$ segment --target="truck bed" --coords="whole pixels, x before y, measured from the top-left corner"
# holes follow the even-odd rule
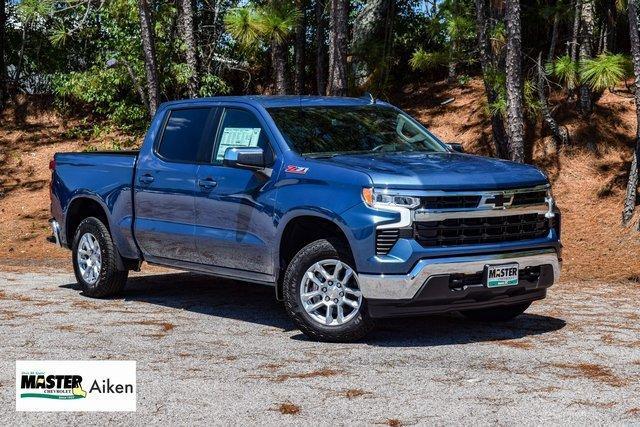
[[[65,220],[70,211],[76,208],[73,201],[80,197],[89,198],[99,204],[109,214],[107,219],[115,242],[120,251],[122,256],[135,258],[139,255],[132,234],[133,208],[132,186],[138,151],[102,151],[100,152],[73,152],[57,153],[54,157],[54,171],[51,184],[52,206],[52,212],[54,217],[59,219],[62,227],[62,241],[69,247],[72,243],[72,236],[66,236],[67,223]]]

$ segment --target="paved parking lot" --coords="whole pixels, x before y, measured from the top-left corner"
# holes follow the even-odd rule
[[[38,273],[0,272],[0,425],[109,422],[130,424],[171,423],[192,425],[266,423],[319,424],[342,423],[402,425],[455,423],[459,424],[640,423],[640,288],[639,284],[563,283],[551,289],[549,297],[512,322],[499,325],[477,324],[454,315],[383,321],[367,342],[347,345],[309,342],[289,321],[270,288],[184,273],[133,276],[120,299],[94,300],[81,296],[70,273]],[[14,364],[16,359],[132,359],[138,361],[138,411],[134,414],[60,413],[53,418],[40,414],[15,413]]]

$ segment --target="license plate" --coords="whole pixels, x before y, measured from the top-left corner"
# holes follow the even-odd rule
[[[493,265],[489,265],[485,266],[485,272],[484,276],[485,280],[485,285],[490,288],[509,286],[514,286],[518,284],[518,277],[519,267],[518,263],[509,263],[511,264]]]

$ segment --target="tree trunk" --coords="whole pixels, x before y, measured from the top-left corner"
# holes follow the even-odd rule
[[[567,145],[568,141],[568,133],[565,127],[560,128],[552,116],[548,106],[545,91],[545,75],[542,63],[542,53],[540,53],[537,63],[537,82],[536,87],[538,94],[542,116],[544,121],[551,131],[553,140],[556,148]]]
[[[640,156],[640,39],[638,31],[638,17],[636,0],[628,0],[628,17],[630,37],[630,44],[633,63],[635,82],[635,101],[637,126],[635,147],[630,171],[627,186],[626,194],[622,216],[622,222],[626,225],[631,220],[637,201],[638,171],[638,163]]]
[[[490,45],[486,0],[475,0],[476,10],[476,20],[478,43],[480,54],[480,60],[486,97],[489,104],[494,103],[497,99],[497,94],[488,78],[492,70],[492,53]],[[496,156],[500,158],[508,158],[507,142],[502,115],[498,113],[493,113],[491,119],[493,140],[495,148]]]
[[[296,94],[301,94],[304,92],[305,82],[305,61],[306,39],[306,6],[303,0],[297,0],[297,6],[301,13],[301,18],[297,24],[295,30],[295,85],[294,89]]]
[[[24,61],[24,57],[27,38],[27,25],[29,24],[24,24],[22,28],[21,35],[21,44],[20,49],[18,55],[18,62],[16,67],[12,84],[10,90],[12,99],[15,103],[16,97],[19,91],[20,84],[20,80],[22,76],[22,72]]]
[[[606,22],[603,22],[600,28],[600,29],[598,37],[599,41],[598,42],[598,46],[596,54],[600,54],[608,50],[607,45],[607,36],[608,30]]]
[[[524,130],[523,97],[522,65],[520,7],[520,0],[506,0],[505,3],[506,10],[505,15],[507,35],[506,50],[506,66],[507,120],[507,134],[509,138],[510,157],[513,161],[522,163],[525,159],[524,146]]]
[[[552,63],[554,58],[557,42],[558,33],[559,17],[559,13],[557,10],[554,15],[552,27],[552,31],[550,45],[547,57],[547,63]]]
[[[448,70],[448,79],[447,79],[449,83],[453,83],[456,79],[457,72],[456,70],[457,66],[456,57],[457,44],[455,40],[451,40],[451,49],[449,57]]]
[[[574,8],[574,18],[572,36],[570,43],[570,56],[573,62],[576,63],[578,59],[578,40],[580,27],[582,4],[582,0],[576,0]]]
[[[595,22],[593,6],[593,0],[583,0],[581,9],[580,32],[579,60],[584,61],[592,58],[594,50],[594,42]],[[583,84],[579,89],[579,107],[580,113],[584,116],[588,116],[592,111],[592,91],[588,86]]]
[[[615,2],[607,4],[609,5],[607,12],[607,18],[608,28],[606,44],[607,51],[616,52],[617,31],[618,13],[617,8]]]
[[[373,84],[381,84],[387,69],[387,57],[391,42],[389,35],[393,19],[393,2],[389,0],[366,0],[363,7],[358,13],[355,19],[351,43],[352,60],[351,67],[354,74],[354,83],[356,87],[372,89]],[[378,81],[371,80],[374,73]]]
[[[317,0],[315,6],[316,30],[315,38],[316,42],[316,77],[317,95],[325,95],[327,83],[326,78],[326,45],[325,14],[326,0]]]
[[[346,96],[348,87],[347,72],[348,12],[349,4],[349,0],[330,0],[329,49],[329,67],[328,94],[335,96]]]
[[[4,61],[5,53],[6,38],[5,33],[6,19],[5,4],[5,0],[0,0],[0,112],[3,110],[8,96],[5,59]]]
[[[150,116],[153,117],[157,109],[159,100],[159,91],[154,36],[151,15],[147,0],[138,0],[138,4],[141,28],[141,37],[147,81],[147,88],[149,105],[148,106]]]
[[[190,98],[195,98],[198,96],[199,86],[198,63],[196,45],[196,41],[194,31],[193,6],[192,0],[181,0],[182,12],[182,25],[184,33],[184,39],[186,47],[186,54],[187,64],[189,68],[190,76],[188,82],[188,92]]]
[[[279,95],[286,95],[289,91],[289,84],[286,73],[286,47],[281,43],[271,42],[272,62],[272,66],[274,70],[275,93]]]

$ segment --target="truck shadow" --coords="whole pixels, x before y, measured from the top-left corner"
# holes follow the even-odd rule
[[[136,301],[218,317],[232,319],[279,328],[286,332],[297,330],[280,303],[275,300],[274,291],[271,287],[189,273],[171,273],[130,277],[121,297],[126,301]],[[525,314],[510,322],[500,323],[484,323],[469,321],[456,314],[446,315],[388,319],[379,321],[377,327],[365,342],[367,345],[386,347],[424,347],[480,342],[511,340],[557,331],[565,326],[566,321],[553,317],[534,314]],[[310,341],[304,334],[296,333],[290,339],[302,341]],[[68,284],[65,288],[79,289],[78,284]]]
[[[563,328],[567,324],[564,320],[550,316],[526,313],[511,321],[488,323],[468,320],[458,314],[436,315],[421,317],[391,319],[385,320],[383,324],[378,326],[368,343],[373,346],[388,347],[426,347],[481,342],[496,342],[519,339],[557,331]],[[516,342],[510,341],[508,346],[526,349],[531,346],[531,342]]]

